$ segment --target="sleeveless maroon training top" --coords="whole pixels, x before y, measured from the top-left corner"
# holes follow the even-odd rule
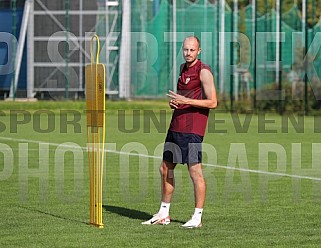
[[[170,125],[169,130],[176,132],[198,134],[196,135],[204,136],[208,119],[209,109],[201,108],[194,107],[190,105],[181,105],[176,109],[174,110],[172,118]],[[187,67],[185,63],[181,65],[181,70],[177,86],[177,93],[186,97],[194,99],[204,99],[202,87],[200,79],[200,73],[202,69],[208,69],[210,72],[211,70],[208,65],[204,64],[199,59],[196,64],[191,67]]]

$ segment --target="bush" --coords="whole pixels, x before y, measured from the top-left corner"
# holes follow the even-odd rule
[[[277,83],[272,83],[267,85],[263,88],[257,90],[256,97],[256,111],[273,112],[277,112],[288,113],[286,112],[304,113],[307,109],[307,113],[317,113],[321,114],[321,86],[317,79],[315,79],[308,83],[307,92],[307,105],[305,110],[305,86],[303,81],[300,81],[295,84],[287,82],[283,82],[282,87],[282,96],[283,100],[279,101],[279,89]],[[233,111],[243,113],[254,110],[254,90],[252,90],[250,100],[245,96],[240,95],[238,101],[234,101],[233,107]],[[231,106],[230,95],[225,94],[219,97],[219,108],[224,110],[231,111]]]

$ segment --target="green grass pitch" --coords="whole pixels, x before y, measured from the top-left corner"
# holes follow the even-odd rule
[[[89,225],[89,184],[86,145],[86,119],[84,102],[40,102],[33,103],[0,103],[0,247],[215,247],[318,247],[321,242],[321,170],[320,119],[314,116],[302,117],[290,115],[283,118],[275,114],[247,114],[233,115],[216,110],[211,112],[207,133],[204,142],[204,172],[207,182],[207,199],[203,216],[203,228],[188,230],[179,227],[193,215],[194,202],[191,182],[185,165],[178,165],[175,171],[176,187],[170,213],[173,222],[167,226],[142,226],[142,222],[158,211],[160,200],[160,180],[158,170],[162,148],[171,114],[166,102],[159,101],[107,102],[106,159],[103,195],[103,215],[104,229],[98,229]]]

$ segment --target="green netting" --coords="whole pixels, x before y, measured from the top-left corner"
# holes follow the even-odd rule
[[[119,68],[117,63],[119,55],[119,50],[110,50],[106,48],[109,46],[115,46],[115,47],[119,46],[120,39],[116,32],[121,32],[121,18],[117,18],[119,10],[117,6],[113,7],[109,7],[108,11],[111,12],[107,15],[103,12],[106,11],[106,6],[99,6],[97,10],[103,13],[96,15],[96,22],[95,31],[100,38],[101,45],[100,58],[100,62],[106,64],[106,77],[107,91],[117,91],[119,83],[118,80]],[[108,31],[108,36],[106,39],[106,34]]]
[[[146,96],[153,97],[163,97],[167,91],[173,88],[173,45],[170,34],[173,30],[173,8],[170,0],[162,0],[157,11],[153,7],[152,1],[137,1],[132,1],[132,11],[131,16],[132,24],[131,29],[138,43],[132,43],[131,56],[132,70],[131,87],[133,96],[140,97]],[[218,90],[221,91],[217,76],[224,76],[223,92],[228,93],[231,87],[230,52],[230,42],[225,42],[225,70],[224,75],[219,75],[218,65],[218,38],[221,22],[217,5],[204,0],[200,0],[195,3],[188,1],[177,1],[176,17],[177,45],[177,69],[179,64],[184,62],[181,51],[182,39],[189,34],[193,34],[199,37],[201,41],[202,52],[200,58],[212,68]],[[290,72],[300,50],[302,51],[302,36],[294,36],[296,40],[292,40],[294,32],[301,32],[302,25],[298,8],[296,5],[282,15],[282,31],[286,40],[281,45],[282,75],[283,80],[287,81],[287,76]],[[276,15],[275,10],[271,9],[266,16],[257,13],[257,36],[261,34],[261,39],[266,45],[259,44],[256,57],[265,56],[267,61],[276,61],[276,42],[267,42],[273,38],[270,33],[263,35],[262,32],[276,32]],[[238,23],[238,31],[243,33],[248,38],[252,47],[254,37],[253,33],[252,6],[250,5],[239,12],[237,19]],[[275,64],[267,62],[256,66],[257,74],[256,82],[258,89],[276,81]],[[232,9],[227,5],[225,16],[225,32],[230,32],[232,28]],[[308,45],[310,44],[316,32],[320,31],[321,25],[317,24],[309,33]],[[249,70],[253,76],[254,63],[254,56],[249,51],[245,51],[250,60]],[[314,63],[320,76],[320,59],[314,61]]]
[[[297,5],[293,5],[293,6],[290,10],[285,13],[284,14],[282,17],[283,22],[287,24],[290,27],[295,30],[300,31],[302,30],[302,24],[301,19],[300,12]]]

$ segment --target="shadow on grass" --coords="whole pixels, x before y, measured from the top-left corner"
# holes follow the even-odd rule
[[[137,219],[143,221],[150,219],[153,216],[148,213],[141,211],[127,208],[116,206],[107,205],[103,205],[104,210],[109,212],[117,214],[121,216],[133,219]],[[178,221],[180,220],[171,219],[171,222],[175,222],[184,224],[186,222]]]
[[[63,220],[70,221],[70,222],[74,222],[82,224],[90,225],[90,223],[89,222],[85,222],[80,220],[69,218],[55,214],[46,212],[41,210],[31,208],[22,206],[19,206],[19,207],[32,212],[38,213],[49,216]]]

